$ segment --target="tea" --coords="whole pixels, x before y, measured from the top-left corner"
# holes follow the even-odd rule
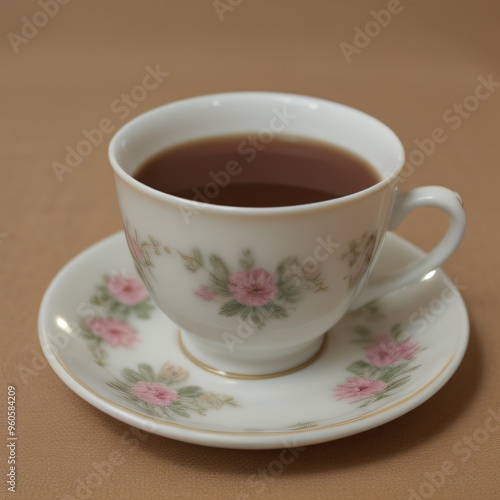
[[[243,207],[276,207],[307,204],[338,198],[363,190],[379,182],[380,178],[371,165],[360,157],[344,149],[325,142],[295,136],[277,135],[265,144],[255,136],[232,135],[211,137],[178,144],[162,151],[144,162],[133,175],[140,182],[157,190],[187,199],[220,205]]]

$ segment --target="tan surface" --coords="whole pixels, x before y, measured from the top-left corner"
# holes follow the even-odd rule
[[[92,472],[92,464],[118,455],[124,459],[105,483],[92,490],[92,498],[276,498],[406,499],[449,460],[457,467],[436,490],[423,487],[421,497],[447,499],[498,499],[500,425],[487,432],[486,441],[480,445],[489,410],[500,410],[500,371],[498,231],[499,142],[500,86],[493,91],[463,123],[442,118],[448,109],[473,94],[480,76],[500,81],[498,30],[500,6],[495,0],[474,2],[401,0],[402,11],[347,64],[339,46],[341,42],[353,44],[354,28],[372,20],[370,10],[386,9],[387,2],[278,1],[244,0],[220,21],[211,1],[70,2],[15,53],[6,34],[21,33],[23,15],[31,19],[41,9],[35,1],[7,2],[0,22],[2,74],[1,187],[0,231],[2,356],[0,396],[3,411],[8,383],[16,385],[18,402],[18,499],[75,498],[78,484]],[[94,127],[108,116],[115,127],[149,108],[187,96],[242,89],[279,90],[319,96],[352,105],[379,117],[399,134],[409,153],[437,127],[445,129],[448,137],[405,182],[403,189],[426,184],[442,184],[459,191],[465,202],[470,226],[461,248],[445,267],[446,272],[467,288],[462,291],[470,312],[472,337],[465,359],[455,376],[435,397],[410,413],[380,428],[335,442],[308,447],[280,476],[255,485],[251,478],[279,456],[279,451],[230,451],[204,448],[157,437],[131,441],[130,428],[93,408],[69,390],[48,367],[41,365],[36,323],[40,300],[49,282],[62,265],[87,246],[120,229],[121,225],[106,149],[111,133],[86,159],[59,183],[50,164],[64,161],[65,147],[82,140],[82,129]],[[142,81],[148,64],[171,74],[124,118],[111,108],[113,101]],[[429,250],[445,228],[445,218],[423,210],[407,221],[399,232]],[[455,444],[471,439],[475,449],[465,461],[453,451]],[[1,492],[5,492],[7,451],[0,452]],[[34,370],[24,383],[19,372],[21,366]],[[5,418],[0,426],[0,436],[6,436]]]

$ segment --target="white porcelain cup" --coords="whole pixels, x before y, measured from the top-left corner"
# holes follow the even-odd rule
[[[224,375],[245,378],[268,377],[290,372],[308,364],[320,350],[325,335],[347,312],[390,292],[411,284],[442,264],[457,248],[465,230],[465,214],[457,194],[443,187],[420,187],[406,193],[398,193],[397,180],[404,163],[404,150],[397,136],[377,119],[347,106],[311,97],[277,93],[243,92],[203,96],[172,103],[147,112],[132,120],[118,131],[110,143],[109,158],[115,174],[118,195],[129,248],[138,270],[155,302],[180,328],[179,342],[189,358],[208,370]],[[241,208],[187,200],[155,190],[135,180],[133,174],[146,159],[171,146],[196,139],[235,134],[252,137],[234,154],[234,160],[212,173],[199,197],[206,200],[229,182],[236,182],[251,156],[249,148],[257,154],[278,134],[316,139],[342,147],[367,160],[380,176],[378,184],[344,197],[311,204],[271,208]],[[441,242],[426,256],[381,282],[369,283],[368,278],[380,252],[387,230],[395,229],[410,211],[421,206],[438,207],[450,216],[450,227]],[[287,177],[287,182],[307,186],[315,181],[306,175],[301,179]]]

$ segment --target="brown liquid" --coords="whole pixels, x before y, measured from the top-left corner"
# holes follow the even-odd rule
[[[183,143],[163,151],[143,163],[133,175],[138,181],[155,189],[187,199],[222,205],[245,207],[273,207],[306,204],[342,197],[370,187],[380,180],[379,176],[366,161],[348,151],[323,142],[291,136],[276,136],[266,144],[256,136],[220,136]]]

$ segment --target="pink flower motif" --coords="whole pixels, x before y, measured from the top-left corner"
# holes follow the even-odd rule
[[[200,286],[200,288],[194,292],[197,295],[206,301],[211,301],[215,299],[216,295],[216,294],[212,289],[207,286]]]
[[[232,274],[229,279],[228,284],[229,289],[237,301],[241,304],[249,306],[262,306],[269,302],[275,297],[277,290],[274,280],[271,274],[262,268],[258,268],[250,271],[240,271]]]
[[[381,392],[386,388],[387,384],[380,380],[372,379],[361,377],[350,377],[342,384],[338,385],[335,391],[335,395],[338,400],[348,400],[348,402],[353,403],[358,402]]]
[[[135,343],[139,341],[136,331],[124,322],[111,318],[98,318],[89,322],[88,325],[91,330],[95,335],[104,339],[111,347],[123,346],[127,348],[134,348]]]
[[[117,301],[129,306],[133,306],[145,300],[148,296],[148,292],[140,280],[134,276],[115,275],[110,278],[107,285],[109,290]]]
[[[134,237],[130,232],[126,226],[125,231],[126,239],[130,250],[133,256],[140,265],[146,265],[147,261],[145,256],[143,252],[138,243]]]
[[[366,358],[371,364],[377,367],[389,366],[402,360],[410,361],[419,349],[419,345],[409,339],[399,343],[393,341],[386,335],[382,335],[375,338],[378,342],[366,348]]]
[[[157,406],[165,407],[175,402],[178,398],[178,393],[161,382],[154,382],[140,381],[131,386],[130,392],[137,397],[150,404]]]

